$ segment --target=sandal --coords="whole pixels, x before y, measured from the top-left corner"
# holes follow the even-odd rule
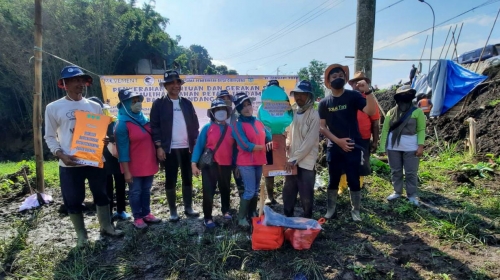
[[[205,227],[208,229],[212,229],[216,227],[216,225],[213,221],[212,219],[205,219],[204,222]]]
[[[232,216],[228,213],[230,212],[227,212],[223,215],[224,219],[229,220],[233,219],[232,218]]]

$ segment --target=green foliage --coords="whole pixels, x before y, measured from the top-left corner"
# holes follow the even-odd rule
[[[495,105],[500,104],[500,99],[495,99],[497,100],[493,100],[489,102],[489,105],[492,106],[497,106]]]
[[[324,72],[327,66],[327,64],[323,62],[316,60],[312,60],[308,67],[301,68],[297,74],[300,80],[309,80],[311,83],[315,97],[318,98],[318,97],[323,98],[325,95],[325,88],[323,82]]]
[[[480,162],[476,164],[469,164],[471,163],[463,164],[460,170],[465,171],[473,176],[479,176],[483,178],[490,178],[490,174],[494,173],[495,164]]]

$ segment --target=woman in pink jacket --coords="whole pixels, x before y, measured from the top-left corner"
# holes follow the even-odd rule
[[[253,116],[253,107],[250,99],[245,93],[241,92],[234,95],[234,101],[235,107],[239,114],[238,120],[233,127],[233,136],[237,143],[238,152],[236,161],[237,167],[244,183],[244,192],[240,200],[240,204],[238,216],[238,222],[240,226],[247,227],[249,226],[247,219],[248,214],[256,212],[259,191],[260,181],[262,174],[262,165],[267,164],[266,155],[266,147],[271,150],[272,146],[271,141],[272,137],[270,131],[265,128],[264,124]]]

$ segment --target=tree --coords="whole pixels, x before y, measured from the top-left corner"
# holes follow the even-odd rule
[[[327,64],[323,62],[314,59],[310,63],[308,67],[304,67],[299,70],[298,75],[300,80],[309,80],[311,83],[314,95],[317,97],[323,98],[325,94],[324,78],[324,72],[327,66]]]

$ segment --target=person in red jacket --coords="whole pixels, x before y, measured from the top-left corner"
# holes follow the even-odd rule
[[[233,167],[232,165],[234,140],[231,134],[232,131],[230,125],[226,121],[231,115],[232,108],[225,103],[223,99],[215,99],[211,104],[210,110],[208,108],[207,114],[211,121],[203,127],[197,140],[192,156],[192,171],[195,176],[202,174],[204,224],[208,230],[215,227],[212,216],[213,200],[217,186],[220,190],[222,211],[224,218],[230,220],[232,218],[229,212],[230,204],[230,180]],[[201,155],[208,149],[213,150],[213,164],[210,166],[205,166],[200,170],[198,165]]]
[[[240,200],[240,205],[238,215],[238,225],[245,227],[249,226],[247,219],[248,213],[252,213],[256,210],[258,198],[260,182],[262,175],[262,166],[267,163],[266,156],[266,149],[272,149],[271,134],[265,127],[264,124],[253,116],[253,107],[249,97],[243,92],[239,92],[234,97],[234,101],[236,109],[240,115],[237,121],[232,128],[232,133],[237,145],[238,152],[236,162],[238,168],[243,180],[244,186],[244,192]]]

